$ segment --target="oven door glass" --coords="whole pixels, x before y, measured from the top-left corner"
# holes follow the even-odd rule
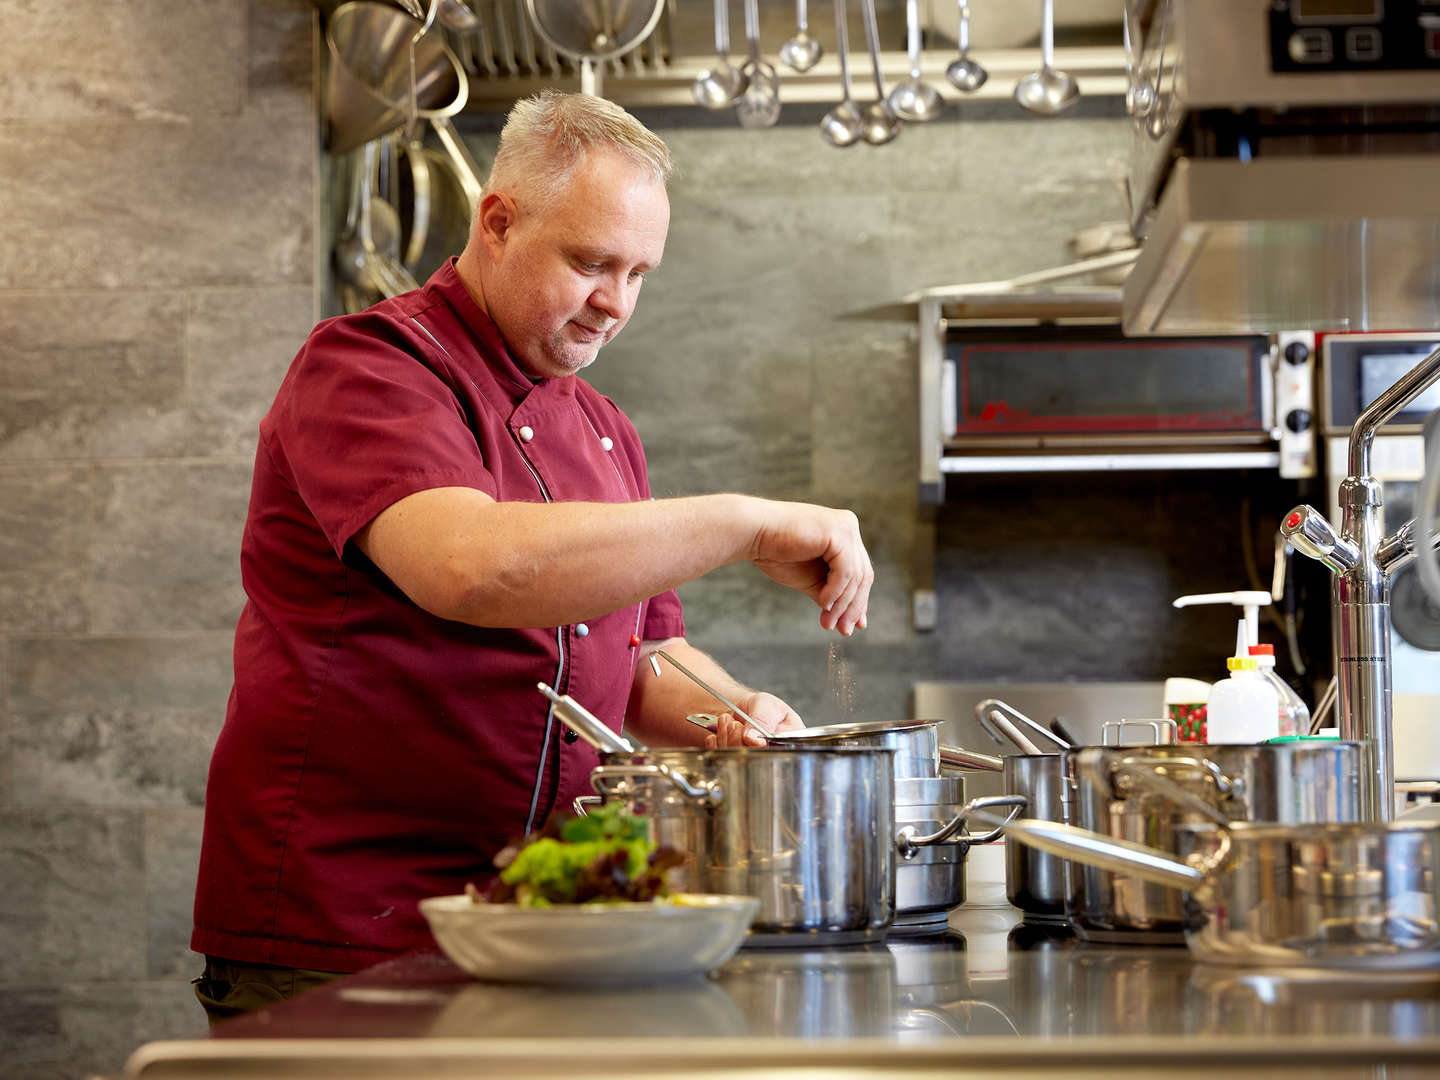
[[[1254,435],[1268,430],[1266,382],[1269,341],[1266,337],[1154,339],[1127,339],[1113,332],[1086,339],[1069,330],[1066,337],[989,337],[970,331],[949,334],[945,358],[955,366],[955,436],[1126,435],[1193,433],[1239,433]]]

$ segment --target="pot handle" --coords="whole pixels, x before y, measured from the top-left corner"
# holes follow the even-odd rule
[[[1219,811],[1159,772],[1161,767],[1184,766],[1207,772],[1221,794],[1238,794],[1242,787],[1241,782],[1226,777],[1216,762],[1205,758],[1157,758],[1141,756],[1124,758],[1111,767],[1112,787],[1116,776],[1123,776],[1133,784],[1160,796],[1193,813],[1197,813],[1218,824],[1225,825],[1228,821]]]
[[[946,843],[962,844],[967,850],[970,845],[988,843],[1000,836],[1001,831],[998,826],[982,836],[966,836],[954,841],[950,839],[971,816],[988,818],[993,823],[999,820],[978,812],[986,809],[1003,806],[1012,808],[1005,820],[1009,820],[1026,807],[1028,800],[1024,795],[1001,795],[976,798],[967,802],[951,820],[937,832],[920,837],[912,826],[904,826],[896,836],[897,850],[902,857],[908,859],[914,856],[919,848]]]
[[[598,795],[581,795],[574,798],[572,805],[575,816],[583,817],[588,815],[588,808],[601,805],[603,801],[602,796]]]
[[[1148,727],[1155,736],[1155,745],[1166,745],[1178,742],[1178,723],[1172,719],[1150,719],[1106,721],[1102,723],[1102,744],[1108,746],[1112,745],[1120,746],[1124,730],[1128,727]],[[1111,731],[1115,732],[1115,743],[1111,743]],[[1168,732],[1168,741],[1161,736]]]
[[[999,772],[1003,770],[1003,758],[951,746],[941,745],[939,749],[940,761],[942,768]]]
[[[590,784],[601,796],[612,793],[606,786],[605,781],[612,779],[624,780],[645,777],[668,779],[685,796],[702,802],[711,808],[717,807],[724,802],[724,789],[718,782],[707,780],[693,782],[681,772],[665,764],[626,764],[622,765],[599,765],[590,772]]]
[[[1163,851],[1128,841],[1115,839],[1071,825],[1036,819],[1019,819],[999,824],[999,828],[1010,838],[1047,853],[1102,869],[1133,875],[1164,886],[1195,891],[1203,888],[1208,882],[1211,874],[1229,855],[1230,833],[1220,828],[1219,845],[1213,855],[1193,866],[1176,860]]]

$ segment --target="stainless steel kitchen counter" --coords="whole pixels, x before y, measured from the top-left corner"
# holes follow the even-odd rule
[[[928,937],[891,937],[884,946],[798,950],[746,949],[711,977],[672,984],[582,989],[486,984],[465,975],[436,950],[421,950],[315,990],[290,1003],[219,1025],[208,1042],[150,1044],[131,1060],[130,1075],[381,1076],[472,1075],[595,1076],[884,1075],[1090,1076],[1233,1075],[1243,1065],[1243,1075],[1440,1076],[1440,970],[1420,976],[1263,972],[1196,965],[1184,948],[1094,945],[1020,919],[1012,909],[958,909],[947,933]]]

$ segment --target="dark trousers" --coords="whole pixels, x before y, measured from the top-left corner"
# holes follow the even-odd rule
[[[272,965],[236,962],[206,955],[205,967],[201,976],[193,981],[196,997],[204,1008],[211,1024],[292,998],[302,992],[338,978],[341,973],[282,967]]]

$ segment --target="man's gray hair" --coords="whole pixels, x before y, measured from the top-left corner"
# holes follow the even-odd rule
[[[500,134],[499,147],[484,191],[503,189],[542,208],[560,193],[588,151],[599,148],[615,151],[652,175],[655,181],[664,185],[673,169],[667,145],[623,108],[599,96],[546,90],[515,103]]]

